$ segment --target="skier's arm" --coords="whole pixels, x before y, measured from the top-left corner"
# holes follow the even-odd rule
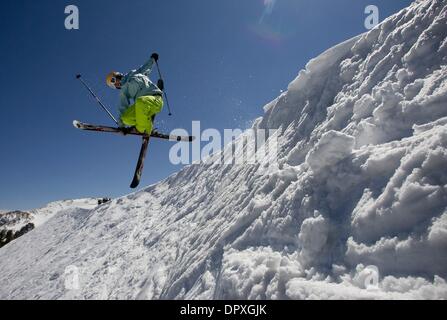
[[[152,58],[150,58],[149,61],[148,61],[139,68],[137,69],[136,73],[140,73],[142,74],[149,75],[151,73],[154,62],[154,59]]]
[[[128,97],[125,91],[122,91],[120,94],[120,99],[119,114],[120,112],[119,120],[120,126],[124,126],[124,125],[121,120],[121,117],[126,109],[130,106],[130,102]]]
[[[120,92],[120,105],[121,109],[126,109],[130,106],[130,102],[128,97],[125,91],[121,91],[123,92]]]
[[[147,62],[137,70],[137,73],[141,73],[146,75],[149,76],[152,70],[153,64],[158,61],[159,57],[158,53],[153,53],[151,56],[149,61]]]

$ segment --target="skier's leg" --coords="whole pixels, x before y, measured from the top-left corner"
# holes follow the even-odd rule
[[[147,102],[144,98],[146,97],[140,97],[136,99],[135,104],[136,127],[136,129],[141,133],[148,133],[150,134],[152,130],[152,121],[149,120],[149,107]]]
[[[152,118],[158,113],[162,110],[163,105],[163,101],[162,97],[154,96],[143,96],[136,99],[135,107],[136,123],[136,127],[139,132],[144,133],[148,133],[148,134],[152,133],[153,123]]]
[[[135,104],[134,104],[124,111],[124,112],[121,116],[121,122],[126,125],[129,126],[135,126],[136,124],[136,108]]]

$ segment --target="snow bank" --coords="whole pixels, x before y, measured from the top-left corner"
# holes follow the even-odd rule
[[[0,299],[34,298],[103,299],[441,299],[447,298],[447,137],[447,4],[440,0],[418,1],[386,20],[373,30],[336,46],[310,62],[283,94],[265,107],[265,116],[255,121],[254,128],[278,128],[278,171],[265,172],[261,165],[221,165],[210,163],[192,165],[162,182],[92,210],[80,209],[60,212],[39,228],[0,250]],[[77,285],[67,285],[67,269],[76,273]]]

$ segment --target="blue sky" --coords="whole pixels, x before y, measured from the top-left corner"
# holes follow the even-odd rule
[[[154,51],[158,51],[174,116],[170,118],[166,110],[158,116],[157,126],[163,131],[179,128],[191,129],[191,121],[200,119],[202,128],[244,128],[251,120],[262,115],[262,107],[277,96],[305,65],[307,61],[333,45],[365,31],[364,23],[366,6],[373,3],[379,7],[381,20],[410,4],[411,0],[315,0],[311,1],[297,0],[234,0],[142,1],[90,0],[74,1],[48,0],[30,1],[16,0],[2,3],[0,15],[1,64],[3,77],[0,102],[3,117],[0,129],[0,209],[27,209],[41,206],[50,201],[86,197],[115,197],[132,192],[129,188],[140,146],[139,138],[82,132],[71,127],[74,119],[92,123],[111,125],[110,121],[73,76],[80,72],[115,114],[118,103],[118,93],[104,86],[104,76],[111,70],[129,71],[144,63]],[[160,181],[182,167],[170,165],[168,155],[172,143],[152,140],[141,187]],[[80,11],[80,30],[69,31],[64,28],[65,7],[71,4],[77,5]]]

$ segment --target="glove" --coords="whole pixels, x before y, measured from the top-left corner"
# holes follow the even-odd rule
[[[151,56],[151,58],[155,60],[157,62],[159,58],[159,55],[157,53],[153,53]]]

